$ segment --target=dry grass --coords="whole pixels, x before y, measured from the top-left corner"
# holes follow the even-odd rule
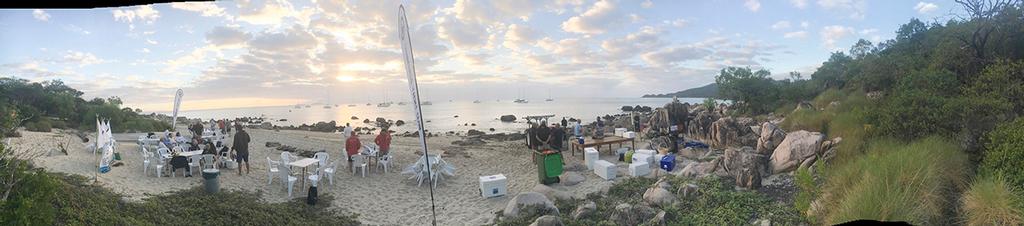
[[[1022,200],[1020,194],[1000,176],[988,176],[980,178],[974,182],[961,198],[964,223],[967,225],[1024,225],[1024,212],[1022,212]]]

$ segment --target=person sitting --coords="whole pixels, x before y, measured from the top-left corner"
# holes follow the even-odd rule
[[[379,135],[375,138],[374,142],[378,145],[379,149],[378,156],[382,156],[387,154],[389,150],[389,148],[392,138],[389,131],[386,127],[381,130]]]
[[[148,139],[154,139],[155,137],[155,133],[151,132],[149,132],[146,137]]]
[[[347,156],[350,163],[351,165],[352,160],[352,156],[356,155],[361,147],[362,146],[357,133],[353,132],[352,132],[346,142],[346,156]]]
[[[164,137],[161,137],[159,142],[164,145],[165,148],[172,149],[170,148],[174,147],[174,143],[172,142],[168,139]]]
[[[175,135],[175,139],[174,137],[175,142],[180,144],[187,143],[188,141],[188,139],[184,137],[179,133],[181,132],[176,132]]]
[[[191,168],[188,165],[188,161],[186,157],[185,156],[181,156],[176,153],[175,153],[169,162],[171,166],[171,171],[173,175],[175,171],[180,168],[185,168],[185,172],[190,172]],[[188,177],[190,176],[185,176]]]

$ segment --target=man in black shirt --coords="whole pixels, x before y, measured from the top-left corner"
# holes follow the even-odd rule
[[[558,125],[560,124],[552,124],[553,128],[551,130],[551,134],[549,139],[551,147],[556,150],[561,151],[562,151],[562,145],[563,141],[565,138],[565,130]]]
[[[546,122],[542,121],[539,128],[535,131],[536,135],[535,135],[540,142],[539,144],[540,146],[547,145],[551,145],[550,134],[551,136],[551,130],[546,124]]]
[[[241,164],[243,160],[245,162],[246,174],[248,174],[250,170],[249,163],[249,158],[248,145],[250,141],[250,137],[247,132],[243,129],[241,125],[236,125],[236,133],[234,137],[232,148],[236,153],[236,161],[239,165],[239,176],[242,172]]]

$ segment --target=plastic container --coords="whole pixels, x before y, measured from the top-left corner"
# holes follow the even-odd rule
[[[670,172],[674,169],[675,163],[675,155],[665,155],[660,161],[660,168]]]
[[[219,173],[219,169],[202,169],[202,175],[204,179],[204,187],[206,192],[210,194],[217,193],[219,190],[219,178],[218,180]]]
[[[507,191],[507,178],[502,174],[496,174],[498,175],[484,176],[480,176],[479,179],[481,195],[486,198],[501,196],[506,195]]]
[[[534,151],[534,158],[539,161],[536,161],[538,170],[538,179],[540,183],[546,185],[559,182],[559,176],[562,172],[561,157],[560,153],[556,152],[542,152]]]

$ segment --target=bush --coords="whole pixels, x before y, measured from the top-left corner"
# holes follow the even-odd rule
[[[867,219],[893,221],[906,221],[913,224],[934,225],[951,224],[950,219],[943,217],[953,203],[948,203],[952,192],[962,187],[967,176],[968,166],[967,156],[955,145],[942,138],[930,137],[906,145],[886,138],[870,143],[866,154],[860,156],[847,164],[838,165],[832,170],[822,191],[826,199],[824,203],[824,223],[831,224],[846,222],[859,219]]]
[[[961,198],[961,209],[966,225],[1024,225],[1024,203],[1020,193],[1000,176],[983,176],[974,182]]]
[[[797,169],[794,179],[796,184],[798,188],[798,192],[794,201],[794,205],[797,210],[802,213],[806,212],[809,209],[810,205],[817,193],[817,187],[814,181],[813,175],[811,173],[809,168],[801,167]]]
[[[1001,125],[987,135],[985,147],[986,149],[983,159],[979,167],[980,174],[985,175],[1002,175],[1007,182],[1015,187],[1016,190],[1024,191],[1024,171],[1024,142],[1024,118],[1019,118],[1013,122]]]
[[[818,96],[813,99],[812,104],[814,108],[823,108],[827,107],[831,103],[835,101],[839,101],[843,98],[844,94],[836,89],[829,89],[820,93]]]
[[[804,130],[822,132],[827,132],[827,125],[832,118],[834,113],[830,111],[820,111],[813,109],[804,108],[804,109],[795,110],[787,116],[780,126],[787,131],[791,131]]]
[[[25,126],[26,130],[36,132],[51,132],[52,127],[48,121],[39,121],[37,122],[31,122],[25,123]]]

